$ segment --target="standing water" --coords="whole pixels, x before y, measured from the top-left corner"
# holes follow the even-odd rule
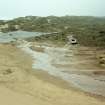
[[[45,33],[38,32],[34,32],[20,31],[15,31],[11,32],[5,33],[0,33],[0,42],[3,43],[10,42],[11,41],[15,41],[17,39],[22,39],[32,37],[43,35]]]

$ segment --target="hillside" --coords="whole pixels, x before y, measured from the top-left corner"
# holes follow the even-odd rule
[[[72,33],[77,39],[79,43],[79,44],[89,46],[105,46],[105,17],[101,17],[83,16],[64,16],[60,17],[52,16],[45,17],[31,16],[28,16],[24,17],[20,17],[12,20],[6,21],[0,21],[0,25],[3,25],[8,24],[8,28],[2,30],[5,31],[3,32],[18,30],[30,31],[45,32],[60,32],[60,35],[57,34],[57,35],[51,38],[51,34],[49,39],[49,37],[50,36],[46,36],[48,40],[50,39],[51,40],[56,41],[54,40],[61,41],[65,42],[67,34],[71,34]]]

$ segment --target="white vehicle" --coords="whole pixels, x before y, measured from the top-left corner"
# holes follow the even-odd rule
[[[73,37],[73,35],[69,36],[67,36],[69,42],[67,43],[72,44],[77,44],[77,42],[76,38]]]

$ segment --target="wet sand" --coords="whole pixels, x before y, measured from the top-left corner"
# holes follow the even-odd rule
[[[55,47],[43,44],[38,47],[38,45],[37,44],[33,45],[34,44],[26,41],[22,41],[22,43],[18,44],[18,47],[25,52],[31,56],[32,56],[33,60],[33,62],[32,67],[35,69],[40,69],[47,72],[48,74],[53,76],[58,77],[66,81],[71,84],[72,83],[74,87],[75,87],[82,90],[83,91],[88,92],[92,94],[98,95],[105,96],[105,77],[102,75],[96,75],[93,73],[97,71],[100,72],[102,71],[105,72],[105,70],[98,66],[97,60],[95,56],[95,51],[94,53],[93,49],[87,48],[88,47],[83,48],[79,46],[78,45],[78,49],[76,46],[68,46],[68,48],[62,47]],[[39,53],[38,48],[41,49],[42,47],[43,51]],[[55,66],[59,64],[59,67],[57,67]],[[33,50],[32,48],[33,46]],[[37,46],[37,50],[36,48]],[[79,52],[78,50],[79,48]],[[68,68],[67,66],[68,64]],[[64,66],[61,66],[62,65]]]
[[[73,89],[73,87],[69,85],[68,84],[68,83],[63,80],[53,76],[48,75],[48,73],[41,71],[32,69],[32,57],[27,54],[23,51],[20,50],[14,46],[10,44],[0,44],[0,105],[105,105],[105,101],[104,98],[101,100],[85,93],[76,89]]]

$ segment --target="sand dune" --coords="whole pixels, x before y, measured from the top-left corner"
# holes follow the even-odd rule
[[[92,96],[94,95],[89,95],[76,89],[74,89],[68,85],[68,83],[64,81],[59,79],[60,78],[53,77],[42,71],[36,71],[31,68],[32,64],[32,58],[23,52],[18,49],[14,46],[9,44],[0,44],[0,105],[105,105],[105,101],[104,97],[103,99]]]

